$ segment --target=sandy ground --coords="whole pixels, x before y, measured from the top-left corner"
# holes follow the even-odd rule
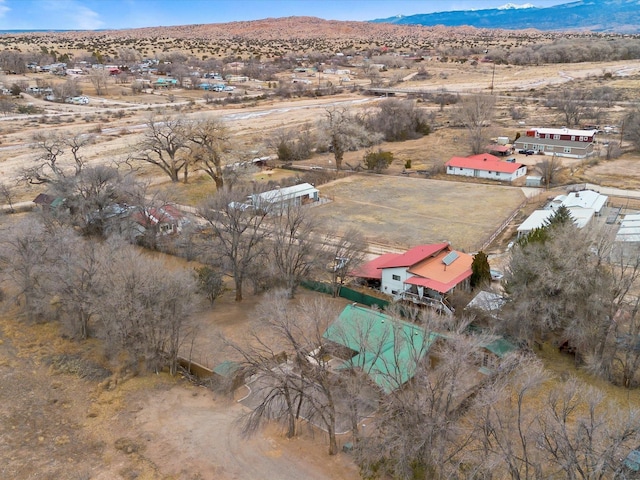
[[[348,456],[342,453],[334,457],[328,457],[320,432],[312,438],[307,434],[293,440],[287,440],[278,428],[267,429],[250,438],[240,436],[235,421],[245,408],[235,401],[217,397],[206,389],[195,387],[175,387],[161,392],[153,392],[143,399],[144,408],[134,416],[135,427],[147,442],[145,456],[157,465],[162,465],[163,474],[185,479],[196,478],[204,480],[250,480],[258,478],[289,480],[353,479],[358,477],[357,470]]]

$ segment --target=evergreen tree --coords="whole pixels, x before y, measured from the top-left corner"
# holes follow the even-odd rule
[[[490,266],[488,260],[488,256],[482,251],[480,251],[474,255],[473,261],[471,266],[472,274],[470,279],[471,287],[474,288],[490,282],[491,280]]]
[[[558,207],[553,215],[545,221],[545,227],[552,228],[557,227],[555,226],[565,225],[572,221],[573,221],[569,210],[566,206],[562,205]]]
[[[554,214],[547,219],[542,226],[532,230],[526,235],[518,239],[518,244],[523,247],[524,246],[531,243],[539,243],[543,244],[548,240],[550,232],[559,227],[573,224],[573,219],[568,208],[562,205],[555,210]]]

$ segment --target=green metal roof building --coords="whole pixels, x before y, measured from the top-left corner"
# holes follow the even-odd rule
[[[395,319],[389,315],[353,304],[346,307],[323,335],[324,339],[348,348],[358,353],[347,362],[341,365],[336,369],[362,368],[379,387],[387,394],[399,388],[414,376],[419,364],[425,357],[433,344],[440,335],[432,332],[428,333],[418,325]]]

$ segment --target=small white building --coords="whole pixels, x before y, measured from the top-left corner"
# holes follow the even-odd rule
[[[625,242],[640,243],[640,214],[627,214],[622,221],[619,229],[616,236],[616,242]]]
[[[279,188],[265,192],[251,195],[249,199],[254,208],[270,208],[274,206],[291,204],[296,205],[302,205],[318,201],[319,199],[319,190],[309,183],[304,183],[288,187]]]
[[[505,161],[493,155],[485,153],[466,157],[452,157],[445,165],[447,174],[488,179],[502,181],[511,182],[520,177],[526,175],[527,170],[525,165],[514,161]]]
[[[568,209],[574,223],[579,228],[583,228],[588,225],[594,216],[599,216],[608,200],[608,196],[602,195],[594,191],[587,190],[576,192],[572,192],[566,195],[558,195],[548,204],[542,209],[534,211],[517,229],[518,237],[526,235],[535,229],[543,227],[561,205]]]

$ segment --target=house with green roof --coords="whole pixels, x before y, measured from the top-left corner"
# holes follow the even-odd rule
[[[387,394],[399,389],[416,374],[418,368],[430,362],[429,354],[432,347],[441,335],[426,331],[421,326],[397,319],[378,311],[353,304],[347,306],[323,334],[323,339],[350,352],[352,356],[336,366],[335,370],[347,370],[353,368],[360,368]]]

